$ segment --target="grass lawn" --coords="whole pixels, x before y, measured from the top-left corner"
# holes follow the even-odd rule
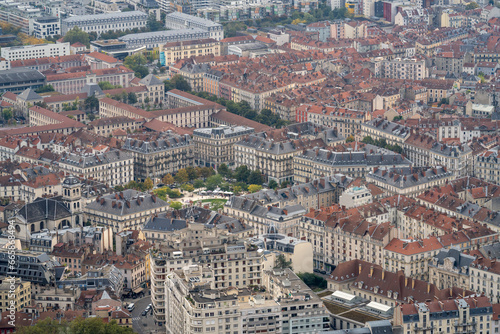
[[[347,311],[350,309],[343,307],[339,306],[330,302],[324,301],[323,301],[325,306],[331,313],[336,314],[342,313]]]
[[[203,198],[202,203],[211,203],[211,209],[214,210],[222,209],[227,201],[227,199],[204,199]]]
[[[352,312],[349,312],[342,314],[342,316],[362,323],[367,323],[365,322],[371,321],[380,320],[369,315],[360,312],[354,311],[350,311]]]
[[[317,293],[318,297],[322,298],[323,297],[325,297],[330,295],[334,292],[328,291],[324,291],[326,292],[322,292],[318,294]]]

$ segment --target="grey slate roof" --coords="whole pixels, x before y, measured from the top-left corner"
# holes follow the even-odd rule
[[[31,81],[44,80],[45,76],[37,70],[26,68],[15,68],[13,69],[0,71],[0,85],[11,84],[15,84],[19,82],[26,82]]]
[[[390,168],[380,168],[377,170],[368,174],[367,177],[392,186],[402,189],[415,186],[416,185],[424,184],[435,180],[453,176],[452,172],[446,170],[442,167],[433,168],[421,167],[410,167],[394,168],[388,167]]]
[[[27,89],[18,95],[19,98],[25,101],[42,100],[42,97],[36,93],[33,89],[29,88]]]
[[[310,149],[297,156],[318,163],[333,166],[370,166],[377,167],[375,166],[411,165],[411,161],[410,161],[399,154],[394,153],[390,154],[379,152],[369,153],[371,152],[332,152],[328,150],[320,149]]]
[[[164,212],[149,219],[144,226],[143,230],[159,231],[168,232],[180,230],[186,228],[189,223],[203,224],[208,227],[222,229],[235,233],[249,229],[251,228],[243,224],[235,218],[226,216],[204,208],[194,206],[184,209]]]
[[[245,198],[246,197],[232,196],[225,205],[231,208],[247,212],[251,215],[266,219],[266,220],[283,221],[287,219],[303,215],[308,211],[300,205],[287,205],[280,208],[272,206],[269,207],[260,205],[259,201]]]
[[[120,193],[111,194],[100,197],[97,197],[95,201],[93,201],[86,206],[86,210],[93,210],[119,216],[124,216],[136,213],[168,207],[168,203],[151,194],[143,193],[131,189],[127,189]]]
[[[487,245],[482,247],[480,250],[483,255],[486,256],[491,259],[500,259],[500,242],[498,242],[491,245]]]
[[[261,205],[265,205],[280,202],[287,202],[295,200],[300,196],[315,196],[318,194],[335,190],[337,187],[344,188],[352,182],[352,178],[346,176],[341,174],[337,174],[335,175],[318,179],[311,182],[294,185],[289,188],[273,190],[265,189],[255,193],[246,195],[244,197],[250,200],[257,200]]]
[[[173,135],[167,135],[154,141],[144,141],[136,139],[131,138],[127,138],[125,142],[122,147],[123,150],[125,150],[147,154],[156,152],[169,150],[183,146],[187,146],[192,145],[189,135],[182,136],[171,134]]]
[[[62,201],[60,201],[56,198],[37,198],[31,203],[27,204],[21,208],[17,213],[26,220],[27,216],[27,222],[30,223],[48,219],[49,220],[57,220],[66,218],[70,219],[72,215],[71,211],[66,207]]]
[[[107,13],[103,14],[81,15],[73,16],[63,19],[63,22],[68,23],[75,23],[89,21],[93,21],[105,19],[123,19],[129,17],[134,17],[138,16],[147,19],[148,15],[146,13],[139,11],[128,11],[130,12],[125,12]]]
[[[138,82],[147,86],[154,85],[159,85],[163,84],[157,77],[152,74],[149,74]]]
[[[64,153],[59,160],[60,162],[80,167],[81,168],[85,168],[99,165],[131,159],[133,158],[130,153],[117,150],[113,150],[105,153],[86,156],[73,153]]]
[[[453,262],[454,268],[459,269],[464,267],[468,268],[475,259],[475,257],[473,256],[461,253],[460,249],[455,247],[451,247],[450,249],[443,250],[438,253],[433,259],[437,259],[437,264],[443,265],[446,258],[450,258]]]
[[[87,96],[94,96],[92,95],[99,96],[104,95],[103,91],[102,90],[98,84],[88,84],[88,83],[84,85],[80,93],[87,93]]]
[[[394,135],[406,139],[410,134],[410,128],[404,126],[397,123],[392,122],[379,118],[375,118],[365,123],[364,122],[362,126],[368,127],[373,129],[377,129],[378,131],[382,131],[391,135]]]

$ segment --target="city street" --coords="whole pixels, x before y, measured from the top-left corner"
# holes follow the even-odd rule
[[[133,325],[133,329],[136,333],[143,334],[154,334],[159,332],[163,328],[156,325],[154,321],[154,316],[149,312],[145,317],[140,315],[151,302],[151,295],[147,295],[140,299],[126,299],[125,301],[128,303],[135,303],[135,308],[132,312]]]

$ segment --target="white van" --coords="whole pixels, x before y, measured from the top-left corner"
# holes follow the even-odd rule
[[[131,312],[135,309],[135,305],[136,304],[132,303],[128,305],[127,309],[130,313]]]

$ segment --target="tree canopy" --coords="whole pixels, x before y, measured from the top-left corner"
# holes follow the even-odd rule
[[[149,70],[148,69],[145,65],[147,64],[147,59],[144,55],[140,54],[132,54],[134,55],[127,56],[124,61],[124,65],[135,72],[135,76],[139,78],[143,78],[149,74]]]
[[[64,321],[54,320],[47,318],[38,322],[34,325],[23,327],[16,327],[16,333],[21,334],[59,334],[63,333],[80,334],[133,334],[134,332],[132,328],[118,325],[116,321],[112,319],[109,323],[105,323],[102,318],[79,318],[70,322]]]
[[[164,81],[165,87],[165,91],[170,91],[168,90],[176,89],[187,92],[191,91],[191,87],[184,77],[178,74],[173,76],[170,80],[166,80]]]
[[[75,26],[75,27],[68,31],[64,37],[63,41],[72,44],[79,42],[87,46],[88,47],[90,47],[90,38],[89,34],[80,29],[79,27]]]

